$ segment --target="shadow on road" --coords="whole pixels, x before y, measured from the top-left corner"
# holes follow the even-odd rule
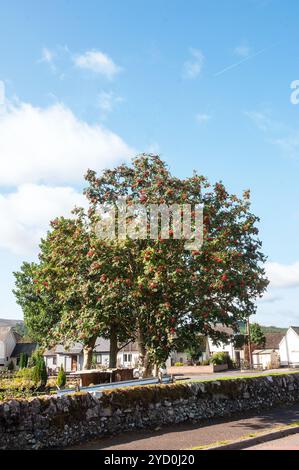
[[[287,424],[294,422],[299,421],[299,403],[292,406],[285,406],[277,408],[259,411],[255,411],[244,413],[228,418],[218,418],[206,420],[195,423],[183,423],[170,426],[166,426],[152,430],[141,430],[129,432],[120,435],[100,438],[75,446],[70,449],[92,449],[96,450],[105,449],[113,450],[114,449],[134,449],[139,450],[158,449],[185,449],[194,446],[206,445],[218,441],[238,438],[253,431],[258,431],[268,429],[273,426]]]

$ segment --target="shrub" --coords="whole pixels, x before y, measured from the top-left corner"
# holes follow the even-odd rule
[[[9,371],[13,371],[14,369],[14,364],[12,360],[11,360],[8,365],[8,367],[7,367]]]
[[[174,365],[178,367],[179,366],[184,366],[184,363],[180,362],[176,362]]]
[[[25,368],[23,369],[19,369],[16,374],[17,377],[20,378],[28,380],[32,380],[33,378],[33,368]]]
[[[210,359],[206,359],[202,361],[202,365],[206,366],[210,365]]]
[[[22,352],[21,354],[20,352],[19,364],[19,368],[22,369],[26,367],[27,367],[28,359],[28,358],[27,354],[26,354]]]
[[[228,354],[225,352],[216,352],[218,353],[214,353],[212,357],[210,358],[210,362],[215,365],[218,365],[227,364],[228,360]]]
[[[61,366],[58,373],[57,380],[57,387],[60,389],[64,387],[66,383],[66,374],[62,365]]]
[[[33,369],[33,377],[32,377],[35,384],[41,383],[39,384],[43,387],[47,386],[46,385],[48,376],[47,377],[47,372],[45,362],[43,356],[40,351],[37,351],[33,353],[32,358],[32,362],[34,366]]]
[[[228,353],[227,356],[227,364],[229,369],[235,369],[236,367],[236,362],[232,360],[232,359]]]

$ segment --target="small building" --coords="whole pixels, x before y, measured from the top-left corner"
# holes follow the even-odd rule
[[[44,357],[47,370],[49,374],[56,373],[62,365],[66,372],[73,372],[82,369],[83,363],[83,348],[81,343],[75,343],[67,349],[62,345],[58,345],[51,349],[44,352]]]
[[[31,357],[32,353],[36,350],[37,346],[37,344],[36,343],[28,342],[18,342],[15,346],[11,354],[11,359],[13,362],[16,369],[19,365],[20,357],[22,354],[26,356],[27,356],[27,358]]]
[[[252,353],[253,367],[257,369],[274,369],[280,367],[280,356],[279,345],[281,341],[284,336],[284,333],[278,332],[272,333],[265,333],[265,343],[263,348],[258,348],[254,349]]]
[[[299,327],[294,326],[290,326],[287,331],[286,335],[282,339],[279,345],[280,360],[281,366],[288,367],[299,367]]]

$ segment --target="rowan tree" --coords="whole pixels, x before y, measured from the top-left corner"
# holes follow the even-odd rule
[[[149,374],[153,366],[165,362],[170,352],[182,339],[192,341],[200,332],[209,335],[215,342],[226,339],[225,334],[215,330],[215,325],[220,323],[238,330],[238,321],[244,320],[255,312],[255,301],[264,291],[267,285],[263,264],[265,257],[261,251],[261,243],[258,237],[257,223],[259,219],[250,211],[250,193],[246,190],[241,198],[228,193],[222,182],[211,185],[205,177],[195,174],[187,179],[180,179],[172,175],[166,165],[158,156],[142,155],[134,159],[131,165],[123,164],[98,176],[95,171],[89,170],[86,176],[89,185],[85,192],[91,204],[90,213],[95,213],[98,207],[108,202],[116,207],[120,198],[126,198],[126,202],[129,207],[136,204],[147,207],[152,204],[169,206],[175,204],[203,205],[204,211],[203,243],[200,249],[191,251],[185,248],[186,238],[174,239],[174,220],[169,227],[169,239],[158,238],[154,240],[149,238],[129,240],[131,256],[128,258],[133,281],[130,287],[130,301],[132,313],[136,319],[135,331],[139,346],[145,374]],[[128,225],[132,222],[132,214],[130,214]]]
[[[110,366],[115,367],[119,345],[132,339],[133,319],[126,300],[131,279],[125,277],[126,270],[122,244],[105,242],[96,237],[90,218],[80,209],[74,211],[74,219],[59,218],[52,221],[50,231],[40,244],[39,263],[29,265],[24,263],[20,272],[16,273],[16,286],[15,293],[19,302],[23,309],[25,321],[32,335],[41,345],[50,347],[61,343],[67,347],[76,341],[83,343],[84,364],[83,368],[91,368],[93,350],[98,337],[102,336],[110,339]]]

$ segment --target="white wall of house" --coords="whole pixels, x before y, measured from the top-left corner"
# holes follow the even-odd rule
[[[278,368],[280,365],[279,355],[278,351],[257,350],[259,351],[254,351],[252,355],[253,361],[253,367],[256,368],[261,368],[265,370],[268,369],[274,368]]]
[[[225,343],[221,342],[218,344],[213,343],[212,339],[208,337],[208,348],[211,356],[215,353],[221,352],[225,352],[229,354],[230,358],[238,363],[240,360],[244,360],[244,350],[242,349],[235,349],[234,345],[230,342],[229,343]]]
[[[287,365],[299,366],[299,335],[290,327],[287,332],[285,336],[280,343],[279,348],[280,358],[280,362],[282,366],[289,366]]]
[[[123,352],[119,352],[117,355],[117,364],[121,367],[137,367],[139,359],[139,352],[135,351],[131,351],[125,352],[127,351]]]
[[[51,371],[55,371],[57,367],[57,355],[52,355],[54,356],[46,356],[44,357],[46,366],[47,368],[53,370]]]
[[[6,363],[6,357],[5,350],[6,352],[5,343],[4,341],[0,341],[0,367],[4,367]]]
[[[96,361],[97,365],[107,367],[109,366],[109,361],[110,357],[109,353],[105,352],[101,353],[96,353]]]
[[[10,361],[10,357],[16,344],[16,339],[12,329],[8,331],[8,332],[4,339],[0,341],[0,366],[6,366],[8,365]]]
[[[0,340],[0,367],[3,367],[5,365],[6,359],[6,353],[5,342],[2,340]]]
[[[227,352],[234,361],[235,357],[235,351],[233,345],[230,343],[226,344],[222,342],[217,345],[218,344],[213,343],[213,341],[209,338],[208,337],[209,350],[212,356],[214,353],[221,352]]]
[[[59,353],[49,356],[44,356],[46,367],[50,369],[54,372],[59,370],[62,365],[65,371],[66,372],[71,372],[74,368],[74,370],[82,370],[83,362],[83,354],[64,354]],[[76,369],[75,368],[74,361],[76,358]]]

